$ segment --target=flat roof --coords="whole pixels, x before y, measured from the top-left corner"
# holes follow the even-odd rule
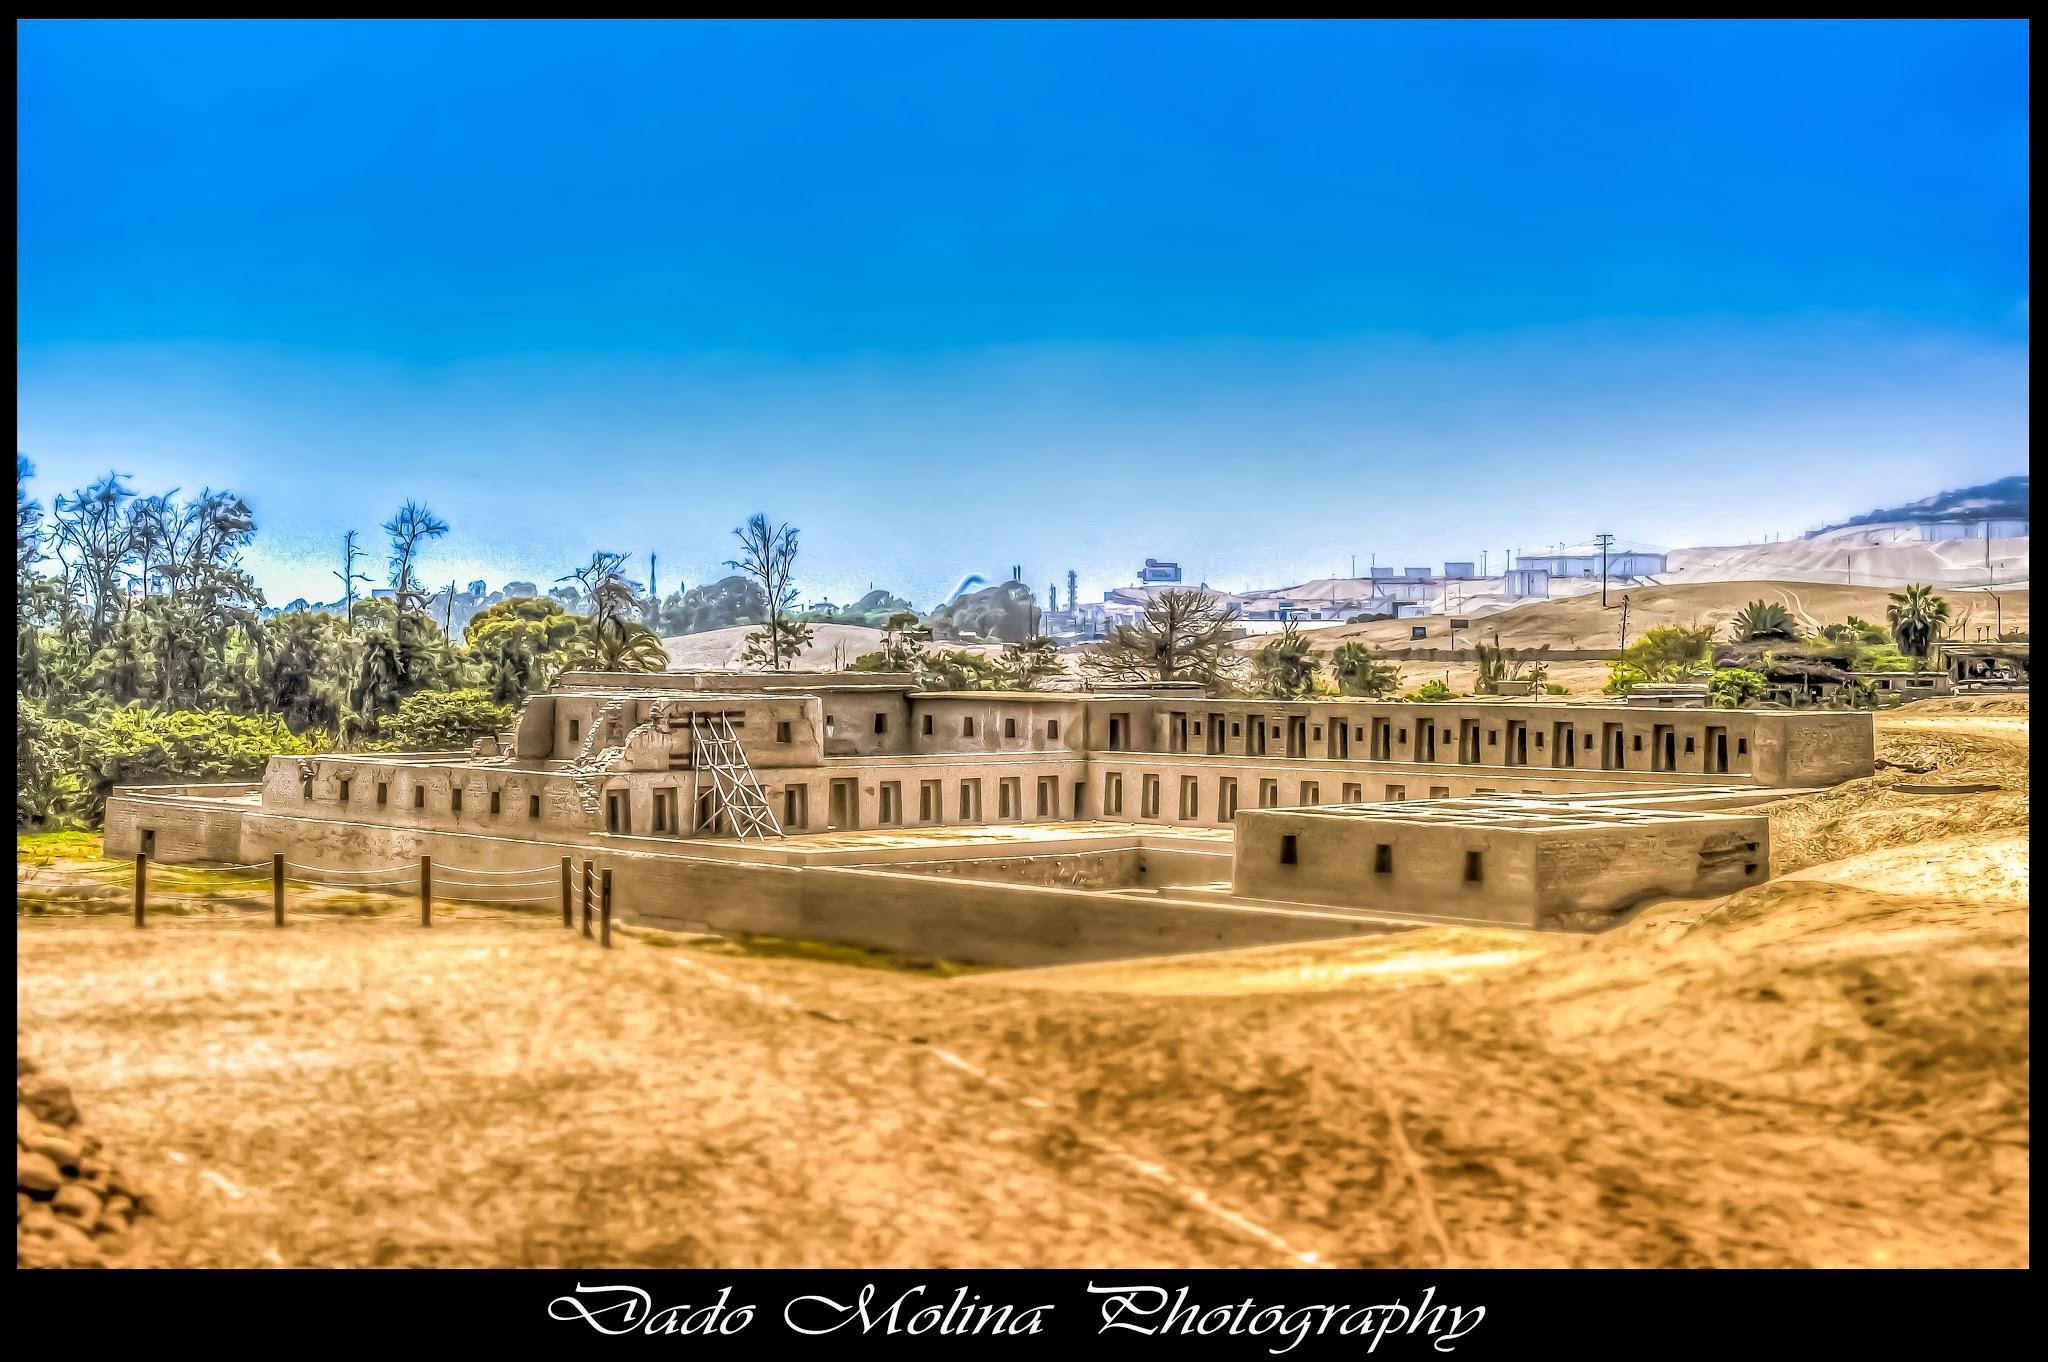
[[[1730,815],[1610,804],[1597,800],[1524,803],[1514,798],[1437,799],[1433,800],[1241,810],[1248,815],[1286,814],[1322,818],[1422,826],[1466,826],[1498,831],[1540,832],[1591,827],[1714,821]]]

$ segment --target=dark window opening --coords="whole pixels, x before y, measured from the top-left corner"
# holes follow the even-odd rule
[[[1684,751],[1689,754],[1694,752],[1695,748],[1695,741],[1693,737],[1689,736],[1685,740]]]
[[[1240,736],[1241,732],[1241,723],[1237,722],[1231,724],[1230,732],[1232,737]]]
[[[876,713],[874,717],[874,725],[873,730],[875,734],[885,734],[887,730],[887,715],[883,713]]]
[[[787,721],[779,721],[776,725],[776,742],[783,744],[792,743],[793,733],[792,723]]]
[[[568,731],[569,741],[573,743],[580,739],[580,720],[570,719],[568,723]]]
[[[1464,861],[1464,882],[1469,883],[1481,883],[1483,876],[1483,853],[1479,851],[1466,851]]]
[[[1738,738],[1736,750],[1738,755],[1744,755],[1747,751],[1747,742],[1746,738]]]
[[[384,782],[378,782],[376,788],[376,803],[380,806],[386,805],[388,801],[388,784]]]
[[[1498,730],[1488,730],[1487,739],[1488,746],[1498,745]]]
[[[349,802],[352,783],[350,779],[344,779],[339,782],[338,800],[344,803]]]
[[[1375,848],[1373,869],[1375,874],[1391,874],[1393,869],[1392,848],[1390,844],[1377,844]]]
[[[1297,837],[1292,834],[1286,834],[1281,837],[1279,860],[1281,864],[1288,865],[1297,864]]]
[[[493,790],[490,794],[490,805],[489,812],[494,816],[501,814],[501,795],[499,791]]]
[[[1633,736],[1632,750],[1640,752],[1643,746],[1642,735],[1638,734]]]
[[[528,802],[529,817],[536,819],[540,817],[541,811],[541,798],[537,795],[531,795]]]
[[[1059,722],[1056,720],[1049,720],[1047,724],[1046,736],[1048,740],[1056,740],[1059,736]]]
[[[975,735],[976,729],[975,720],[970,717],[962,720],[962,732],[963,736],[971,737]]]
[[[1017,727],[1015,718],[1007,718],[1004,722],[1004,737],[1007,739],[1014,739],[1017,735]]]
[[[416,785],[413,794],[413,808],[423,809],[425,801],[425,785]]]
[[[934,723],[934,717],[928,714],[923,717],[922,732],[925,736],[929,736],[933,735],[935,730]]]
[[[462,811],[463,803],[463,790],[459,786],[451,789],[451,811],[458,814]]]

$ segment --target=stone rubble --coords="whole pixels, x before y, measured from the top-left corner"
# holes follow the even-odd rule
[[[146,1192],[106,1160],[99,1138],[83,1126],[69,1088],[37,1070],[32,1061],[17,1053],[17,1266],[92,1265],[127,1252],[137,1219],[154,1209]]]

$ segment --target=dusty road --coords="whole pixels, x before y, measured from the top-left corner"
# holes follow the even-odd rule
[[[1666,904],[1599,938],[1445,929],[1310,946],[942,980],[627,937],[610,954],[540,918],[465,909],[424,932],[408,916],[305,918],[279,933],[253,908],[160,920],[140,934],[108,915],[20,920],[17,990],[22,1046],[75,1086],[80,1107],[123,1164],[170,1193],[174,1208],[136,1250],[149,1263],[666,1264],[2022,1264],[2028,1261],[2029,999],[2025,748],[1931,714],[1881,719],[1882,756],[2000,789],[1963,797],[1901,794],[1897,771],[1773,809],[1786,879],[1721,901]]]

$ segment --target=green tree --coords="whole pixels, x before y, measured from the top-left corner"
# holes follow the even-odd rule
[[[1362,643],[1354,641],[1339,645],[1331,654],[1330,667],[1340,695],[1384,699],[1393,696],[1399,689],[1399,670],[1393,663],[1380,660]]]
[[[1749,603],[1733,619],[1730,626],[1737,642],[1748,642],[1762,640],[1798,641],[1802,632],[1784,604],[1757,600]]]
[[[993,690],[1003,688],[1003,678],[997,663],[983,655],[965,650],[947,650],[928,654],[919,677],[919,686],[924,690],[949,691]]]
[[[667,670],[668,656],[658,637],[637,619],[622,615],[615,615],[607,618],[587,620],[578,632],[567,653],[567,666],[580,670],[645,673]]]
[[[1020,643],[1010,644],[1003,649],[998,659],[997,668],[1004,685],[1017,690],[1035,690],[1042,681],[1065,674],[1057,646],[1049,636],[1039,635]]]
[[[1291,619],[1285,622],[1281,632],[1254,653],[1251,665],[1251,682],[1254,693],[1264,698],[1287,699],[1303,698],[1315,694],[1322,665],[1295,622]]]
[[[515,703],[551,684],[565,662],[579,630],[579,622],[552,598],[516,597],[495,603],[472,618],[464,628],[465,650],[476,676],[500,703]]]
[[[765,670],[785,670],[794,663],[813,638],[813,626],[786,614],[779,614],[745,636],[742,660],[747,667]]]
[[[1755,671],[1738,667],[1724,667],[1715,669],[1707,684],[1712,705],[1719,708],[1736,708],[1764,699],[1769,691],[1769,683],[1766,677]]]
[[[1891,594],[1887,613],[1892,637],[1900,653],[1916,658],[1927,658],[1949,618],[1950,610],[1948,602],[1935,595],[1931,585],[1908,585],[1903,592]]]
[[[404,698],[384,734],[403,751],[446,751],[467,750],[473,739],[509,730],[515,713],[511,707],[495,700],[489,692],[478,687],[443,691],[423,691]]]

